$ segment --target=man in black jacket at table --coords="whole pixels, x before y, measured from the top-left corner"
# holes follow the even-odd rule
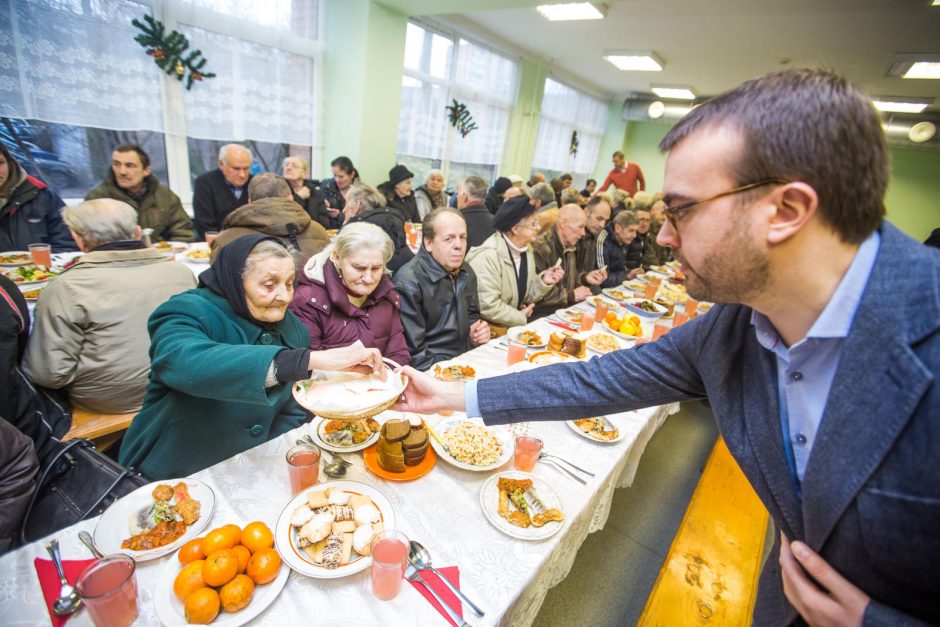
[[[424,371],[438,362],[449,359],[488,341],[490,337],[490,329],[486,322],[480,319],[476,278],[472,269],[464,263],[467,246],[467,225],[461,213],[450,208],[439,208],[428,214],[423,221],[423,243],[415,258],[403,266],[393,277],[401,303],[400,316],[414,367]]]
[[[481,244],[495,232],[493,225],[493,215],[486,206],[485,201],[487,190],[486,182],[480,177],[470,176],[459,184],[457,195],[457,208],[462,212],[466,225],[468,249]]]
[[[252,160],[252,154],[249,149],[239,144],[225,144],[219,151],[218,168],[197,177],[194,183],[193,205],[195,226],[198,240],[204,240],[206,231],[221,231],[225,216],[248,202],[247,187],[251,177],[250,172]]]

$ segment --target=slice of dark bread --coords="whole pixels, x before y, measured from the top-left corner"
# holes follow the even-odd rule
[[[411,427],[408,420],[392,419],[386,422],[383,426],[383,432],[386,438],[390,442],[398,442],[406,439],[411,431]]]
[[[411,430],[407,437],[402,441],[402,445],[405,450],[415,449],[425,447],[428,442],[428,433],[426,429],[422,428],[411,428]]]

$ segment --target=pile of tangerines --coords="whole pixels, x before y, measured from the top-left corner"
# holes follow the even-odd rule
[[[273,547],[274,541],[272,530],[263,522],[255,521],[242,528],[237,525],[231,524],[213,529],[204,536],[187,542],[179,551],[178,558],[183,567],[176,577],[173,587],[174,593],[184,605],[184,611],[187,622],[193,624],[207,624],[212,622],[221,611],[237,612],[250,604],[256,585],[267,584],[276,578],[281,567],[281,558]]]

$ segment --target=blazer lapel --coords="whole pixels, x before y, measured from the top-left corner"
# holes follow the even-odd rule
[[[864,307],[860,307],[842,352],[842,358],[834,378],[815,443],[807,464],[802,487],[806,540],[813,549],[818,551],[846,509],[889,451],[934,378],[898,334],[894,326]]]

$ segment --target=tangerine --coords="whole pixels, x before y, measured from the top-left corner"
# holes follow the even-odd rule
[[[251,556],[251,552],[243,545],[237,545],[232,549],[238,554],[238,573],[243,573],[246,571],[248,562]]]
[[[206,586],[203,575],[204,560],[195,560],[185,565],[177,575],[174,581],[173,588],[175,594],[180,601],[185,601],[191,593]]]
[[[219,593],[222,609],[227,612],[236,612],[246,607],[251,601],[254,591],[255,585],[251,578],[243,574],[238,574],[231,581],[220,588]]]
[[[281,559],[277,551],[272,548],[263,548],[253,554],[248,562],[247,575],[257,584],[265,584],[274,580],[277,576],[281,566]]]
[[[204,555],[207,556],[216,551],[222,549],[230,549],[234,546],[239,543],[241,531],[236,525],[227,525],[214,529],[205,535],[202,541],[202,550]]]
[[[220,612],[220,598],[218,592],[212,588],[206,587],[194,592],[187,597],[184,606],[184,613],[187,622],[191,624],[208,624],[212,622]]]
[[[180,563],[184,565],[196,560],[200,560],[204,559],[205,555],[202,550],[202,542],[203,538],[200,537],[189,541],[182,546],[178,554],[178,559]]]
[[[274,539],[273,534],[269,527],[264,523],[259,521],[255,521],[248,524],[241,533],[241,544],[245,546],[252,554],[263,548],[271,548],[274,544]]]
[[[229,582],[237,574],[239,561],[237,552],[232,549],[220,549],[208,555],[203,566],[203,578],[206,584],[214,587],[221,586]]]

